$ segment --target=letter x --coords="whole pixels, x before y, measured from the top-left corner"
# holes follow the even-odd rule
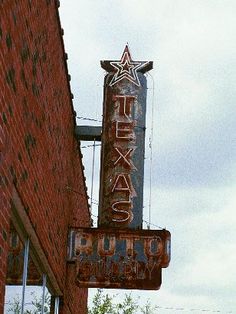
[[[122,161],[127,164],[129,168],[133,168],[137,170],[137,168],[135,167],[130,159],[132,154],[134,150],[133,148],[127,149],[129,150],[125,153],[120,151],[119,148],[115,147],[115,149],[119,155],[117,159],[114,163],[115,167],[120,161],[122,164]]]

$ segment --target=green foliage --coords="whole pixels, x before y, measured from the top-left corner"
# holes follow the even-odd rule
[[[107,295],[103,295],[101,289],[98,289],[97,292],[94,297],[92,303],[93,303],[93,307],[92,308],[88,310],[88,314],[113,314],[113,313],[115,314],[112,303],[112,298],[106,294]]]
[[[138,305],[138,302],[132,298],[131,294],[127,294],[125,295],[125,299],[121,302],[115,303],[115,296],[110,296],[107,294],[103,295],[102,289],[98,289],[92,301],[92,307],[88,309],[88,314],[134,314],[138,313],[147,314],[153,314],[155,313],[156,307],[152,307],[149,300],[144,306],[142,306]]]
[[[33,298],[32,305],[36,308],[28,312],[25,313],[29,314],[34,314],[41,313],[42,309],[42,295],[40,299],[34,294],[36,293],[32,293]],[[50,302],[51,298],[49,293],[46,293],[45,297],[44,308],[44,314],[49,314],[50,312]]]
[[[125,297],[124,301],[122,303],[118,303],[116,306],[118,311],[117,313],[122,314],[134,314],[138,307],[138,305],[136,301],[132,299],[131,294],[126,294]]]
[[[156,306],[152,306],[150,302],[150,300],[148,300],[146,304],[145,304],[143,308],[140,308],[142,314],[152,314],[157,313],[157,308]]]
[[[153,314],[158,313],[154,310],[157,308],[152,306],[149,300],[145,305],[141,306],[138,304],[138,300],[132,298],[131,294],[126,294],[124,300],[116,302],[116,296],[111,296],[103,293],[102,289],[98,289],[92,301],[92,307],[88,309],[88,314],[138,314],[136,313],[145,314]],[[24,314],[37,314],[41,313],[42,305],[42,298],[38,297],[34,292],[31,294],[33,299],[30,304],[31,308],[24,311]],[[21,302],[18,294],[13,300],[10,305],[8,309],[7,313],[21,314]],[[45,300],[44,314],[50,314],[50,294],[46,292]]]
[[[12,299],[14,300],[10,303],[10,307],[8,309],[7,313],[9,313],[20,314],[21,312],[21,303],[19,297],[19,295],[17,295],[17,296]]]
[[[24,312],[24,314],[37,314],[41,313],[42,307],[42,296],[39,298],[33,291],[31,294],[33,299],[30,304],[31,308],[30,310],[28,309],[27,308]],[[19,297],[19,295],[17,295],[10,304],[9,309],[8,307],[7,313],[21,314],[21,301]],[[50,312],[50,294],[48,293],[46,293],[45,298],[44,308],[44,312],[45,314],[49,314]]]

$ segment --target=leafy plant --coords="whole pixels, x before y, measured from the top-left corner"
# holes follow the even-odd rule
[[[112,302],[112,297],[108,296],[107,294],[105,295],[102,294],[102,289],[98,289],[97,292],[94,297],[92,303],[93,304],[92,308],[88,310],[88,314],[107,314],[107,313],[111,314],[115,313]]]
[[[24,314],[37,314],[41,313],[42,309],[42,296],[40,297],[37,296],[35,292],[32,292],[31,295],[33,299],[30,304],[30,306],[33,308],[29,309],[24,310]],[[16,295],[16,297],[14,297],[12,302],[10,302],[9,309],[8,307],[7,313],[21,314],[21,301],[19,295]],[[45,314],[49,314],[50,312],[50,300],[51,298],[49,293],[46,293],[45,297],[44,308],[44,312]]]
[[[147,314],[154,314],[156,309],[156,307],[152,307],[149,300],[144,306],[139,306],[137,300],[133,299],[131,295],[132,294],[126,294],[124,300],[120,302],[116,303],[115,300],[115,296],[110,296],[107,294],[104,295],[102,289],[98,289],[92,301],[92,307],[89,308],[88,313],[89,314],[134,314],[138,313]]]
[[[92,306],[88,310],[88,314],[135,314],[139,313],[146,314],[155,314],[157,308],[151,305],[150,301],[147,301],[145,305],[140,306],[137,299],[133,299],[131,294],[126,294],[123,301],[116,302],[116,296],[111,296],[107,294],[104,294],[102,289],[98,289],[92,301]],[[33,299],[30,304],[31,308],[24,311],[24,314],[37,314],[41,313],[42,309],[42,297],[40,297],[34,292],[32,292],[31,295]],[[21,302],[18,294],[10,304],[7,313],[21,314]],[[47,292],[45,297],[44,312],[46,314],[50,314],[50,294]]]
[[[10,304],[10,306],[7,311],[7,313],[9,313],[20,314],[21,310],[21,304],[20,299],[18,294],[17,296],[13,298],[13,300]]]

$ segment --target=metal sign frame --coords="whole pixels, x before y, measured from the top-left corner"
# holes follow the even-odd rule
[[[99,219],[98,223],[99,227],[142,229],[143,211],[143,188],[144,166],[145,136],[146,93],[147,89],[146,78],[144,73],[152,68],[152,62],[144,61],[132,61],[128,46],[126,46],[120,61],[102,61],[101,65],[108,73],[105,78],[104,87],[103,120],[101,162],[100,188],[99,203]]]
[[[166,230],[133,230],[98,228],[81,228],[71,230],[70,235],[70,252],[69,261],[76,263],[77,268],[76,272],[77,274],[76,281],[79,287],[84,287],[116,288],[131,289],[159,289],[161,282],[161,269],[168,267],[170,260],[170,233]]]
[[[101,61],[101,67],[107,71],[104,82],[103,122],[101,139],[102,143],[98,220],[98,228],[85,228],[71,229],[69,236],[68,261],[76,264],[76,282],[79,287],[92,288],[90,287],[105,288],[138,289],[159,289],[161,285],[162,268],[168,267],[170,260],[170,232],[166,230],[142,230],[143,214],[143,188],[144,166],[146,98],[147,88],[145,73],[153,68],[153,63],[149,61],[133,61],[126,45],[120,61]],[[81,139],[89,140],[92,136],[100,141],[100,129],[84,127],[77,130]]]

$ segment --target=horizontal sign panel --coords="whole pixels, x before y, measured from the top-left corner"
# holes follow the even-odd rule
[[[161,284],[161,269],[168,266],[170,259],[170,233],[166,230],[137,230],[100,229],[92,229],[85,228],[81,229],[72,230],[70,234],[69,257],[69,261],[76,261],[77,269],[76,279],[78,286],[83,287],[117,288],[130,289],[159,289]]]

